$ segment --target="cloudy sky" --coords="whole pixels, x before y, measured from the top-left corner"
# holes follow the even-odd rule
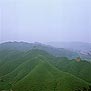
[[[18,41],[37,42],[41,42],[58,41],[76,41],[87,42],[91,42],[91,0],[0,0],[0,42],[11,41]]]

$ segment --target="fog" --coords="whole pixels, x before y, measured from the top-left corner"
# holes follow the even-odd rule
[[[91,42],[91,0],[0,0],[0,42],[11,41],[17,41],[36,42],[41,42],[58,41],[76,41],[87,42]]]

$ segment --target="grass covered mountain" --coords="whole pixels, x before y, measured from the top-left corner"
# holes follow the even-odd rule
[[[90,84],[83,80],[81,80],[81,79],[74,76],[68,73],[63,72],[59,70],[54,66],[52,64],[51,65],[47,59],[46,61],[46,58],[41,55],[41,56],[36,57],[30,60],[28,60],[24,62],[13,71],[2,77],[1,78],[4,82],[9,83],[11,83],[12,84],[11,89],[14,91],[62,91],[60,90],[65,91],[77,91],[81,89],[89,89]]]
[[[19,46],[15,41],[13,45],[13,43],[5,43],[0,45],[0,91],[4,90],[23,91],[90,91],[91,89],[91,71],[90,73],[91,67],[91,63],[86,61],[80,60],[80,62],[77,62],[76,59],[72,60],[67,59],[69,58],[63,57],[57,57],[53,55],[47,51],[38,48],[34,46],[34,47],[28,49],[26,46],[20,43],[19,42]],[[37,44],[38,46],[41,44]],[[25,44],[27,44],[26,42]]]
[[[79,54],[75,52],[62,48],[56,48],[49,45],[42,44],[40,43],[35,43],[37,42],[33,43],[19,42],[7,42],[0,44],[0,52],[2,52],[2,49],[4,53],[4,50],[7,50],[7,52],[12,51],[10,50],[17,51],[21,51],[25,52],[33,49],[38,49],[48,52],[48,53],[58,57],[67,57],[73,59],[71,58],[75,58],[79,56]]]
[[[41,62],[40,63],[40,64],[35,67],[31,72],[20,81],[18,81],[15,85],[13,89],[15,90],[13,91],[25,91],[26,89],[32,91],[73,91],[73,90],[75,91],[77,89],[83,88],[83,87],[87,89],[90,88],[87,86],[89,85],[85,83],[87,82],[82,81],[82,80],[75,77],[71,75],[60,71],[48,63],[43,61]],[[27,84],[32,84],[30,85],[25,85]],[[70,83],[71,82],[73,83]],[[21,87],[23,88],[20,88]]]
[[[78,61],[77,59],[70,60],[64,57],[63,58],[61,57],[62,58],[59,57],[53,60],[52,61],[51,63],[57,67],[59,69],[65,72],[71,73],[72,74],[90,83],[91,83],[91,62],[85,61],[87,60],[82,60]]]

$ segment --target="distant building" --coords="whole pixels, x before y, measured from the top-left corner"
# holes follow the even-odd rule
[[[76,59],[77,62],[80,62],[81,60],[80,56],[79,58],[78,56]]]

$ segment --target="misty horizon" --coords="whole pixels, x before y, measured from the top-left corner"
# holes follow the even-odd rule
[[[49,41],[45,42],[35,41],[18,41],[15,40],[11,41],[6,41],[0,42],[0,44],[5,43],[15,43],[13,42],[22,43],[34,43],[39,44],[37,43],[42,44],[50,45],[52,43],[75,43],[79,44],[79,43],[83,44],[87,43],[85,44],[91,44],[90,42],[86,42],[78,41]]]
[[[26,0],[2,0],[4,1],[0,1],[0,43],[10,41],[17,41],[34,42],[40,42],[42,43],[54,41],[55,42],[62,42],[60,41],[67,42],[73,42],[71,41],[84,42],[91,43],[91,5],[90,6],[91,2],[90,0],[51,0],[41,1],[43,0],[33,0],[35,1],[28,0],[24,1]]]

